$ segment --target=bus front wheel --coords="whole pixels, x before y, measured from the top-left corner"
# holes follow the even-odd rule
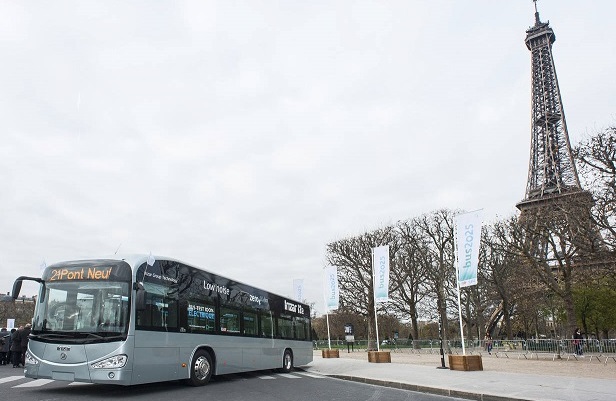
[[[200,350],[195,353],[191,366],[191,370],[190,374],[189,383],[194,386],[200,386],[204,385],[208,383],[212,375],[213,368],[211,355],[206,351]]]
[[[293,368],[293,356],[291,350],[287,349],[284,351],[283,358],[282,371],[286,373],[290,372]]]

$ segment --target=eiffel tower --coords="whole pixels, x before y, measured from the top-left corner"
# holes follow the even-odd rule
[[[526,233],[525,241],[532,255],[543,267],[532,270],[553,290],[561,279],[570,279],[574,268],[592,265],[591,258],[600,238],[592,223],[591,210],[593,203],[592,195],[581,186],[571,149],[562,100],[557,78],[552,51],[555,35],[548,22],[541,22],[537,8],[537,0],[533,0],[535,8],[535,24],[526,30],[525,44],[531,53],[531,93],[532,97],[531,112],[531,143],[529,167],[525,198],[516,205],[521,213],[519,220]],[[491,333],[504,314],[502,302],[492,313],[486,325],[486,332]],[[572,314],[567,317],[571,326],[576,321]],[[537,284],[534,280],[527,280],[530,289]],[[558,250],[553,244],[562,245]]]
[[[535,4],[535,25],[526,30],[526,46],[531,53],[531,91],[532,95],[531,114],[531,139],[526,196],[516,205],[520,212],[519,221],[527,232],[526,242],[534,256],[545,263],[546,269],[537,269],[533,272],[543,276],[545,284],[551,277],[557,282],[565,276],[570,277],[574,269],[603,263],[592,262],[593,253],[600,245],[600,236],[592,224],[591,211],[593,204],[592,194],[581,187],[571,150],[561,95],[552,53],[552,45],[556,39],[549,22],[542,22],[537,11],[537,0],[532,0]],[[502,301],[492,313],[486,325],[486,332],[492,333],[504,313]],[[554,243],[561,245],[560,249],[548,246],[549,237],[560,236]],[[568,316],[569,324],[575,324],[575,316]],[[536,284],[528,280],[531,287]],[[562,270],[568,270],[565,275]]]
[[[590,193],[582,189],[572,154],[564,111],[551,47],[555,41],[555,34],[548,22],[541,22],[535,1],[535,5],[535,24],[526,31],[525,43],[531,54],[532,85],[531,90],[532,97],[531,114],[531,144],[528,177],[525,198],[515,206],[521,211],[521,220],[528,219],[529,215],[570,207],[576,205],[576,213],[589,214],[592,206],[592,197]]]

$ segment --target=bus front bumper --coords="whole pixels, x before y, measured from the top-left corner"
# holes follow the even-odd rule
[[[132,378],[132,370],[124,369],[91,369],[87,364],[71,365],[53,365],[40,363],[36,365],[26,364],[24,371],[25,377],[36,379],[49,379],[63,381],[92,383],[126,385],[130,385]]]

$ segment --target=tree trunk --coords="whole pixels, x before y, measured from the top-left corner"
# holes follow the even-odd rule
[[[440,333],[442,340],[444,349],[447,354],[451,353],[451,348],[448,343],[448,323],[446,307],[446,302],[444,293],[444,289],[439,284],[439,288],[437,296],[437,308],[441,323],[441,333]]]
[[[566,337],[572,336],[576,327],[577,327],[575,310],[573,296],[570,283],[565,283],[565,290],[563,295],[563,299],[567,316],[567,324],[568,332]]]
[[[369,351],[373,351],[377,350],[377,342],[375,326],[376,326],[375,321],[375,308],[374,297],[373,299],[368,301],[368,341],[367,348]]]
[[[509,303],[505,300],[503,300],[503,319],[504,319],[507,336],[508,339],[513,339],[512,330],[511,319]]]
[[[413,348],[418,349],[420,348],[419,343],[418,341],[414,341],[419,339],[419,335],[418,320],[416,308],[413,304],[410,309],[411,323],[412,326],[411,329],[413,340]]]

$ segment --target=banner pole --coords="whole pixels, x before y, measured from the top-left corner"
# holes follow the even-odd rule
[[[458,300],[459,318],[460,332],[461,336],[462,350],[464,356],[465,354],[465,346],[463,330],[463,325],[461,309],[461,302],[460,289],[459,282],[457,286],[458,296]]]
[[[376,331],[376,335],[377,351],[380,351],[379,341],[378,328],[378,323],[376,302],[375,305],[375,319]]]
[[[376,276],[374,266],[375,268],[374,257],[374,247],[372,250],[372,262],[373,284],[373,297],[374,311],[375,317],[376,335],[376,339],[377,351],[380,351],[379,339],[378,328],[377,305],[376,298]]]
[[[331,350],[331,345],[330,332],[329,321],[329,317],[328,319],[329,313],[327,312],[326,313],[327,330],[328,336],[328,349]],[[325,310],[327,311],[327,309]]]
[[[325,279],[325,297],[324,295],[326,318],[327,325],[328,343],[328,347],[331,351],[331,339],[329,321],[329,313],[333,309],[338,309],[338,292],[337,269],[336,267],[330,267],[325,269],[325,273],[324,277]]]
[[[459,323],[461,339],[462,349],[463,355],[465,355],[465,349],[463,329],[463,325],[461,309],[461,301],[459,275],[459,260],[458,255],[457,244],[458,228],[456,223],[455,228],[455,236],[456,240],[454,240],[455,269],[456,273],[457,296],[458,300]]]

